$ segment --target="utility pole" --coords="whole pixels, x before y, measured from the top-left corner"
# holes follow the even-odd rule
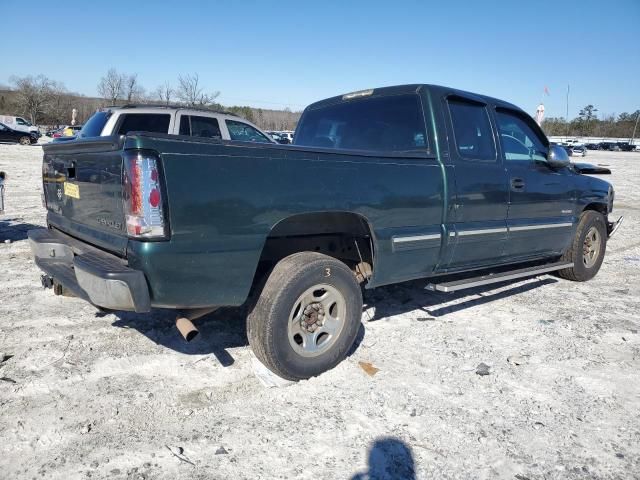
[[[569,100],[570,86],[568,83],[567,87],[566,100],[566,114],[567,130],[566,135],[569,136],[569,130],[570,124],[568,114],[569,116]]]
[[[630,144],[634,145],[635,143],[635,136],[638,125],[638,123],[640,119],[640,111],[639,111],[637,116],[633,132],[632,137]]]

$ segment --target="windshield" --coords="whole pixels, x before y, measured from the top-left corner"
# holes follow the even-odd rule
[[[294,143],[303,146],[386,152],[403,152],[427,149],[427,143],[424,120],[419,96],[414,94],[405,94],[346,101],[309,110],[303,115]]]
[[[107,121],[111,115],[111,112],[107,111],[98,111],[87,121],[81,129],[78,135],[80,137],[96,137],[100,136],[103,129]]]

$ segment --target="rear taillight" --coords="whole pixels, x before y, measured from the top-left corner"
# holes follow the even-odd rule
[[[123,194],[125,221],[128,235],[137,238],[165,238],[167,231],[163,207],[161,176],[159,170],[159,159],[155,153],[143,151],[134,151],[125,153],[124,162],[124,190]]]

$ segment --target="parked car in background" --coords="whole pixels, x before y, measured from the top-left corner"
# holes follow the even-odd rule
[[[30,145],[37,142],[38,138],[35,133],[24,131],[16,130],[6,125],[7,124],[0,123],[0,142],[4,142],[19,143],[23,145]]]
[[[582,157],[586,156],[587,152],[587,150],[585,146],[574,146],[570,147],[572,157],[573,156],[582,156]]]
[[[130,132],[148,132],[189,136],[193,137],[212,138],[259,143],[277,143],[270,136],[248,121],[229,113],[203,109],[168,106],[128,105],[127,106],[103,108],[94,114],[85,124],[78,134],[78,138],[94,137],[116,135],[124,135]]]
[[[12,129],[18,131],[20,131],[34,134],[38,139],[41,135],[38,128],[33,125],[25,119],[21,117],[6,115],[0,115],[0,122]]]
[[[573,151],[571,146],[553,142],[550,142],[550,145],[555,146],[557,146],[565,150],[565,151],[568,156],[572,156],[573,155]]]
[[[82,128],[82,125],[75,125],[71,126],[67,126],[63,127],[52,133],[52,138],[71,137],[75,136],[79,133]]]
[[[595,143],[588,143],[584,146],[589,150],[597,150],[599,149],[599,145]]]
[[[620,151],[620,148],[617,143],[613,142],[601,142],[599,145],[599,150],[612,151]]]
[[[618,142],[617,144],[621,152],[622,151],[627,151],[625,152],[635,151],[636,148],[635,145],[632,145],[628,142]]]
[[[283,136],[278,132],[272,131],[267,131],[267,132],[277,143],[282,144],[289,144],[291,143],[288,138],[287,138]]]
[[[290,131],[282,131],[277,133],[283,138],[287,139],[289,143],[293,143],[294,136],[294,132]]]

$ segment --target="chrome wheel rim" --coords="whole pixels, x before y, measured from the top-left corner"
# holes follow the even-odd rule
[[[330,349],[340,335],[344,327],[346,314],[346,300],[339,290],[329,284],[318,284],[308,289],[298,297],[294,303],[289,316],[288,329],[288,338],[291,346],[295,352],[304,357],[313,357],[321,355]]]
[[[30,140],[26,137],[21,137],[20,139],[20,143],[23,145],[25,145],[30,144]]]
[[[592,226],[587,233],[583,245],[583,263],[586,268],[591,268],[597,261],[599,257],[601,248],[601,240],[599,231],[596,227]]]

